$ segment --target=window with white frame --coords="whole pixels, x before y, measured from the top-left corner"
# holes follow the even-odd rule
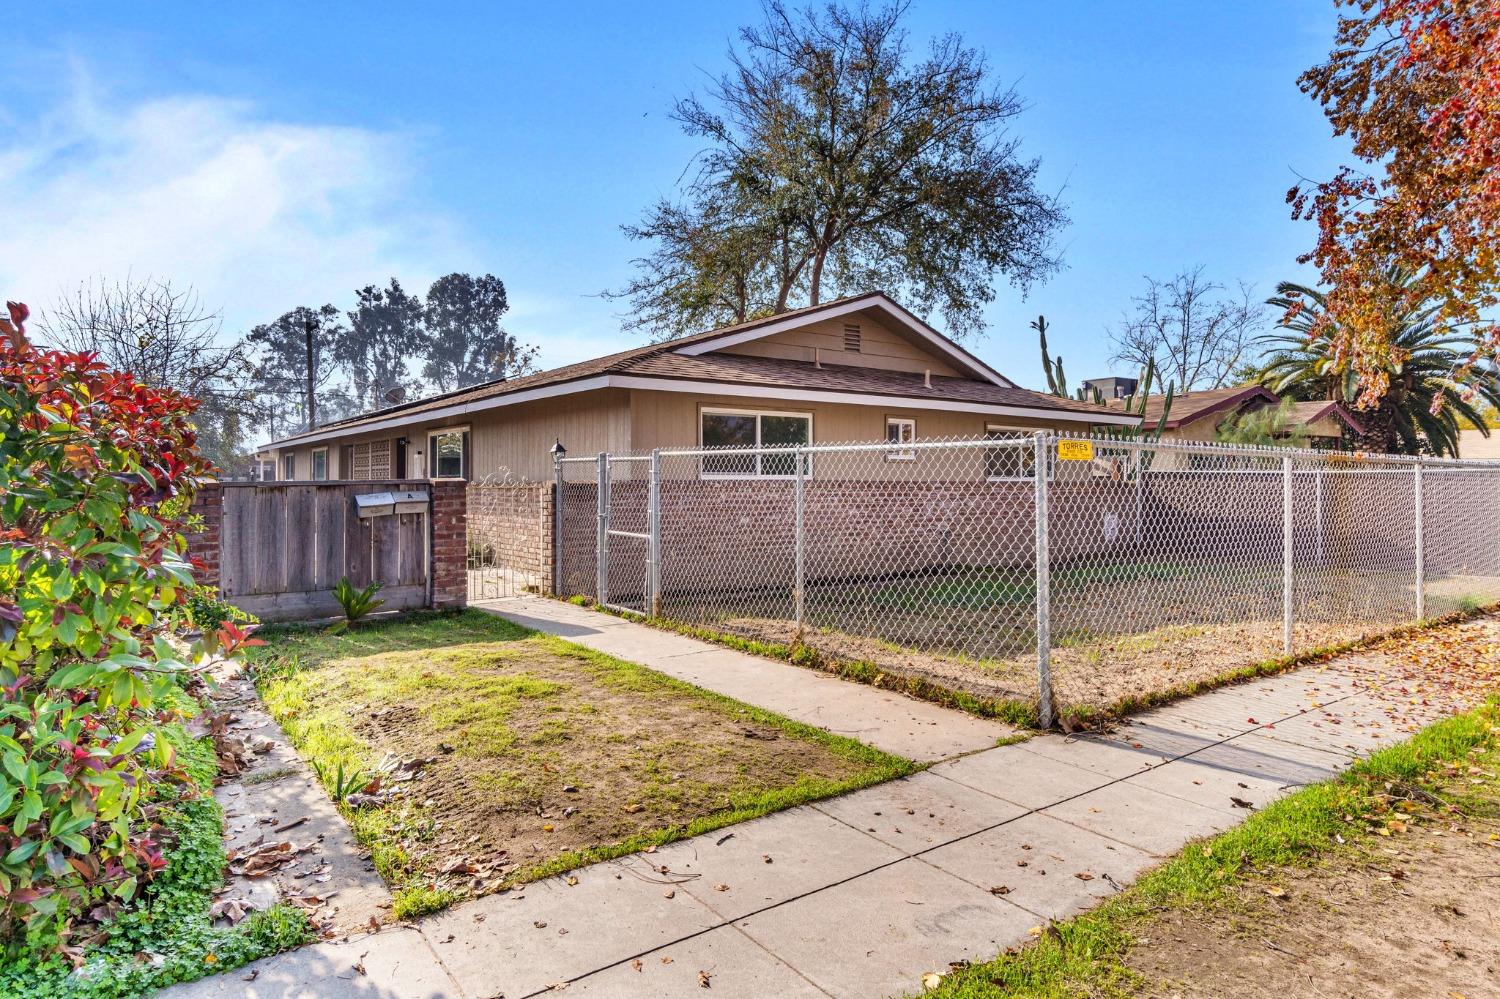
[[[320,481],[328,479],[328,448],[324,447],[314,450],[311,455],[312,473],[312,479]]]
[[[700,413],[700,444],[706,448],[764,448],[811,444],[811,414],[705,408]],[[707,477],[791,476],[796,474],[795,454],[728,453],[703,457],[702,474]]]
[[[282,456],[282,473],[281,477],[283,480],[290,481],[295,479],[295,452],[288,452]]]
[[[257,462],[255,478],[261,481],[275,481],[275,462],[270,460],[262,460]]]
[[[428,435],[428,469],[430,478],[452,478],[467,479],[469,471],[469,432],[467,428],[461,427],[432,431]]]
[[[886,440],[893,444],[909,444],[914,442],[916,423],[914,419],[908,418],[886,417]],[[915,450],[909,449],[887,451],[885,458],[889,461],[913,461],[916,456]]]
[[[988,481],[1029,480],[1035,478],[1035,449],[1033,444],[1034,430],[1000,425],[987,425],[985,431],[986,439],[1024,442],[1005,447],[987,448],[985,452],[985,473]],[[1054,469],[1053,458],[1049,453],[1048,460],[1047,477],[1051,479]]]

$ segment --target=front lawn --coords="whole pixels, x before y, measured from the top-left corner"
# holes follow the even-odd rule
[[[256,633],[268,643],[252,657],[262,698],[304,757],[318,767],[331,794],[339,795],[339,775],[362,790],[378,775],[373,794],[348,800],[344,810],[396,894],[395,916],[410,916],[442,907],[460,896],[479,894],[907,774],[915,767],[908,761],[477,611],[454,614],[420,614],[358,626],[340,635],[305,626],[271,626]]]

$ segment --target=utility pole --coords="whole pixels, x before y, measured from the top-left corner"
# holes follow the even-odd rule
[[[316,424],[315,376],[314,353],[314,334],[316,326],[310,314],[304,320],[306,360],[306,397],[307,431],[315,430]]]

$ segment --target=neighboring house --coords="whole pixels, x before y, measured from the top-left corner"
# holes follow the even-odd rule
[[[1173,397],[1161,437],[1165,441],[1214,441],[1220,428],[1229,420],[1243,413],[1282,404],[1277,394],[1260,385],[1248,384],[1239,386],[1177,394]],[[1336,448],[1348,430],[1356,434],[1363,433],[1363,428],[1353,413],[1339,402],[1329,401],[1300,401],[1293,404],[1293,418],[1288,429],[1299,429],[1313,447]],[[1152,395],[1146,399],[1142,425],[1153,430],[1160,421],[1164,404],[1164,395]],[[1122,408],[1123,402],[1110,401],[1112,408]]]
[[[1040,427],[1084,433],[1099,425],[1137,425],[1129,414],[1021,388],[878,291],[521,377],[498,381],[377,411],[274,442],[256,457],[273,463],[281,480],[431,477],[549,479],[552,473],[550,448],[559,440],[573,456],[670,448],[888,440],[899,444],[921,439],[1028,433]],[[776,475],[781,466],[757,460],[751,467],[702,465],[704,477]]]

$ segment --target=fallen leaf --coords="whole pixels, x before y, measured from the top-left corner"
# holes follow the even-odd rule
[[[707,989],[711,988],[711,976],[709,972],[701,970],[698,973],[698,983],[700,988]]]
[[[1078,872],[1074,874],[1075,878],[1082,881],[1089,881],[1094,879],[1095,877],[1092,873],[1085,871],[1083,872]]]
[[[1010,893],[1011,889],[1007,886],[1002,885],[998,885],[990,888],[989,890],[992,895],[1002,896]]]
[[[922,984],[925,990],[932,991],[937,989],[942,984],[942,975],[935,972],[927,972],[922,977]]]
[[[1287,897],[1287,892],[1284,888],[1277,886],[1272,886],[1265,889],[1265,893],[1269,896],[1275,898],[1283,898]]]
[[[729,885],[722,883],[713,885],[713,889],[716,891],[723,892],[727,892],[729,889]]]

